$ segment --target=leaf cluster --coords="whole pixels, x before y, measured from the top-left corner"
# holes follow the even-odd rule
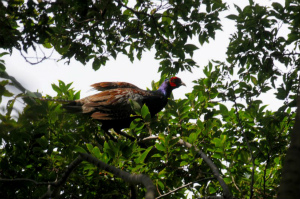
[[[0,21],[1,27],[0,38],[1,48],[11,51],[15,48],[27,52],[30,48],[37,52],[42,46],[46,49],[53,49],[60,54],[62,59],[69,59],[74,58],[84,64],[92,60],[93,69],[97,70],[107,62],[111,56],[115,59],[119,53],[125,54],[132,62],[135,58],[141,59],[143,52],[152,49],[156,50],[155,58],[160,60],[162,74],[175,74],[181,70],[189,70],[197,64],[192,58],[194,51],[198,49],[196,45],[188,43],[192,37],[198,35],[201,45],[215,37],[215,31],[221,29],[219,13],[227,8],[221,0],[205,1],[167,1],[155,2],[150,0],[132,3],[120,0],[110,1],[82,1],[78,0],[74,1],[64,0],[52,2],[28,0],[30,1],[11,1],[0,3]]]

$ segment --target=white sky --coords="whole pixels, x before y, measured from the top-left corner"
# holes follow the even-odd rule
[[[92,61],[84,66],[72,58],[70,65],[64,64],[65,60],[57,62],[53,60],[48,60],[36,65],[32,65],[28,63],[23,59],[18,51],[14,51],[12,56],[4,56],[8,74],[14,77],[27,89],[33,92],[38,91],[44,94],[49,94],[55,97],[56,93],[52,90],[51,83],[57,84],[59,79],[67,83],[73,82],[72,87],[76,90],[81,90],[81,98],[93,94],[89,92],[91,84],[104,81],[123,81],[132,83],[144,89],[147,87],[151,89],[151,80],[157,81],[161,78],[158,72],[159,61],[154,59],[154,52],[144,52],[141,60],[135,60],[132,64],[128,58],[121,54],[118,55],[117,60],[112,59],[107,62],[106,66],[102,66],[97,72],[92,69]],[[226,55],[226,51],[229,41],[229,36],[234,33],[236,29],[233,22],[223,17],[236,12],[232,5],[234,3],[242,7],[248,4],[248,0],[232,0],[227,1],[231,8],[229,12],[223,12],[221,16],[222,18],[223,31],[217,31],[215,40],[210,39],[210,43],[201,46],[196,38],[194,44],[200,48],[194,54],[194,59],[200,67],[199,69],[194,69],[193,73],[187,72],[181,72],[177,75],[186,83],[187,87],[181,87],[173,92],[175,98],[185,98],[185,93],[192,91],[193,84],[192,81],[203,77],[202,72],[203,66],[207,65],[209,60],[216,60],[225,61]],[[257,2],[270,5],[274,1],[266,0],[257,0]],[[54,54],[52,58],[59,58],[59,55]],[[35,53],[28,56],[34,57]],[[279,0],[278,2],[284,2],[284,0]],[[1,106],[5,105],[3,100]]]

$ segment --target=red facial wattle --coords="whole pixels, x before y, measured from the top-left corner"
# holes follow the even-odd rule
[[[177,77],[172,77],[169,82],[171,87],[176,87],[179,85],[176,84],[176,80],[180,78]]]

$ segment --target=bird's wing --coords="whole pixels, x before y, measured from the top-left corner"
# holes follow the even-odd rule
[[[121,119],[130,117],[130,114],[135,114],[131,106],[130,99],[137,102],[142,106],[143,98],[148,95],[148,92],[140,89],[128,88],[120,88],[114,89],[106,90],[97,94],[79,100],[82,106],[83,113],[92,113],[91,117],[95,119],[104,120],[110,120]]]
[[[111,90],[109,89],[124,88],[128,88],[139,89],[138,87],[132,84],[125,82],[99,82],[101,83],[96,83],[90,86],[92,87],[96,90],[100,91]]]

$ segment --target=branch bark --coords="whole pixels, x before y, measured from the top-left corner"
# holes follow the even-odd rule
[[[140,184],[140,183],[144,185],[147,191],[146,190],[145,198],[148,199],[154,199],[155,197],[155,187],[153,183],[149,177],[145,175],[141,174],[131,174],[127,172],[121,170],[113,166],[107,164],[88,154],[86,154],[80,153],[80,157],[84,160],[89,162],[106,171],[110,172],[116,176],[121,178],[125,181],[132,184]]]
[[[131,184],[143,184],[147,190],[145,196],[146,199],[154,199],[155,197],[155,187],[153,183],[149,177],[145,175],[141,174],[135,175],[137,174],[131,174],[127,172],[121,170],[113,166],[107,164],[101,161],[89,154],[80,153],[80,155],[68,166],[67,170],[63,173],[61,178],[58,180],[54,182],[38,182],[34,180],[24,178],[14,179],[0,179],[0,182],[8,182],[12,183],[18,181],[28,181],[33,183],[37,185],[48,185],[48,189],[44,195],[40,197],[40,199],[49,198],[49,197],[54,198],[59,197],[60,189],[66,182],[68,178],[73,171],[83,160],[87,161],[104,170],[110,172],[116,176],[121,178],[125,181]],[[54,187],[53,191],[50,187]]]
[[[295,123],[293,129],[291,133],[291,143],[286,155],[284,162],[282,174],[282,178],[281,180],[277,198],[280,199],[292,199],[299,198],[300,183],[300,169],[299,171],[300,165],[300,98],[298,95],[297,104],[297,109]]]
[[[219,181],[221,188],[222,186],[224,197],[226,199],[231,199],[233,198],[229,188],[221,176],[221,175],[218,169],[214,163],[213,163],[211,159],[209,159],[207,155],[204,153],[198,148],[189,143],[184,141],[185,140],[179,139],[178,143],[183,145],[187,147],[188,148],[194,148],[195,150],[200,156],[208,165],[211,169],[215,178]]]
[[[188,148],[193,148],[208,165],[212,171],[214,176],[219,182],[221,187],[222,187],[224,196],[225,199],[232,199],[233,197],[231,193],[229,188],[221,176],[221,175],[217,167],[212,161],[212,160],[208,158],[206,154],[201,151],[200,149],[185,141],[179,138],[178,143],[179,144],[183,145]],[[141,142],[142,142],[153,139],[159,139],[159,137],[157,136],[150,136],[152,137],[147,137],[142,140]],[[175,140],[175,137],[174,138]]]

